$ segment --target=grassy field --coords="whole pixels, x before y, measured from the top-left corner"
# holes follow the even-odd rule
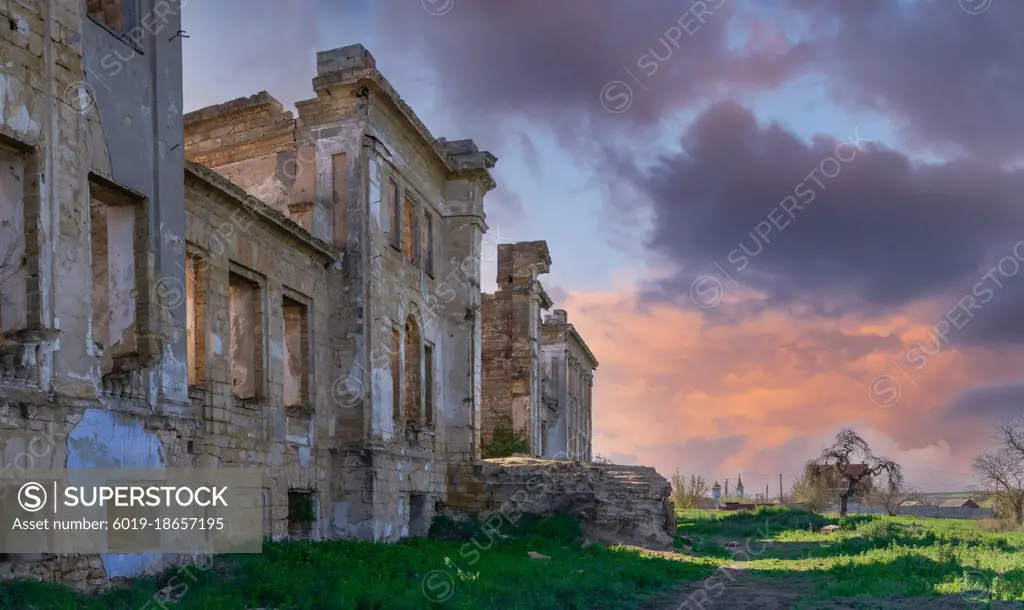
[[[700,511],[681,512],[679,537],[690,536],[695,553],[718,557],[729,557],[741,573],[732,575],[739,579],[746,578],[757,586],[746,587],[752,595],[771,596],[774,590],[787,601],[784,607],[831,607],[826,602],[842,604],[834,607],[871,608],[880,607],[921,608],[940,607],[986,606],[989,602],[1015,600],[1013,607],[1024,607],[1024,532],[992,533],[980,530],[978,521],[905,517],[859,516],[842,519],[786,510],[763,509],[755,513],[728,514]],[[842,529],[834,534],[819,533],[824,524],[836,524]],[[740,598],[722,607],[744,607]],[[721,595],[727,598],[730,580]],[[731,548],[730,542],[740,543],[738,548]]]
[[[0,609],[34,609],[131,610],[244,610],[248,608],[305,609],[409,609],[432,608],[473,609],[553,609],[628,608],[641,606],[652,593],[673,589],[681,582],[697,580],[710,574],[719,562],[709,558],[683,557],[673,560],[649,556],[627,548],[592,545],[583,546],[577,521],[562,516],[543,520],[524,516],[514,526],[507,522],[490,536],[476,527],[460,527],[435,521],[431,539],[411,539],[390,545],[351,541],[266,544],[262,555],[220,557],[212,570],[171,571],[158,579],[135,582],[131,588],[96,596],[78,595],[59,585],[24,581],[0,586]],[[531,551],[547,555],[550,559],[531,559],[526,554]],[[169,587],[161,596],[159,589]]]
[[[449,521],[436,521],[429,539],[412,539],[390,545],[350,541],[311,543],[268,543],[262,555],[219,557],[211,568],[186,568],[100,595],[85,596],[51,583],[24,581],[0,584],[0,609],[244,610],[248,608],[307,609],[392,609],[447,608],[458,609],[799,608],[898,608],[902,609],[1024,607],[1024,532],[991,533],[980,530],[976,521],[901,517],[859,516],[843,519],[782,509],[763,509],[755,513],[680,512],[677,545],[683,553],[654,555],[627,548],[583,544],[578,523],[569,517],[523,518],[514,525],[507,523],[489,535],[476,524],[458,525]],[[841,531],[822,535],[821,526],[837,524]],[[528,558],[529,551],[545,554],[551,559]],[[999,606],[999,600],[1015,600],[1013,606]]]

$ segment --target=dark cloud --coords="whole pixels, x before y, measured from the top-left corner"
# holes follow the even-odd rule
[[[516,2],[455,2],[444,15],[432,15],[413,4],[387,3],[378,14],[382,28],[394,31],[395,54],[402,51],[435,68],[441,95],[455,117],[490,124],[507,119],[528,119],[532,124],[554,125],[562,135],[588,133],[596,120],[604,127],[650,125],[669,111],[723,93],[775,86],[797,72],[807,58],[801,47],[782,46],[769,52],[730,48],[727,25],[742,18],[741,0],[710,0],[694,5],[667,0],[638,3],[618,0],[520,0]]]
[[[955,2],[870,0],[855,2],[844,0],[788,0],[794,17],[801,19],[812,36],[813,69],[827,76],[833,99],[854,109],[873,109],[888,116],[905,128],[909,141],[948,154],[965,154],[999,162],[1019,159],[1024,149],[1024,114],[1019,111],[1019,102],[1024,96],[1024,37],[1020,33],[1020,24],[1024,22],[1024,3],[981,0]],[[988,8],[979,14],[970,14],[966,9],[978,10]]]
[[[964,417],[977,418],[993,423],[1010,420],[1021,417],[1024,412],[1024,381],[1013,380],[991,384],[966,390],[949,403],[946,409],[946,413],[960,418]]]
[[[655,287],[656,296],[673,298],[688,294],[696,278],[707,273],[718,277],[727,290],[730,277],[740,284],[766,293],[770,304],[788,303],[797,300],[829,304],[837,294],[848,297],[846,307],[874,308],[903,305],[915,299],[934,296],[968,287],[1024,236],[1023,173],[1001,171],[964,161],[938,165],[914,164],[904,155],[875,143],[861,141],[859,150],[847,140],[821,136],[807,143],[775,124],[760,127],[750,112],[734,103],[719,103],[700,115],[681,139],[682,153],[666,156],[645,172],[628,163],[619,175],[632,179],[653,205],[655,224],[648,247],[676,267],[676,273]]]

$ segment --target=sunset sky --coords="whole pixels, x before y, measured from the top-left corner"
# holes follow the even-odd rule
[[[802,467],[845,425],[862,433],[875,450],[903,464],[912,484],[925,491],[957,490],[972,484],[971,458],[990,447],[995,422],[1024,414],[1024,207],[1024,1],[1003,0],[707,0],[703,2],[646,0],[189,0],[184,8],[185,110],[267,90],[286,105],[311,97],[316,51],[362,42],[376,58],[378,67],[437,137],[471,138],[500,159],[494,173],[499,187],[486,198],[492,258],[495,242],[547,239],[554,265],[542,283],[600,360],[594,386],[594,453],[619,461],[724,480],[741,474],[748,493],[790,486]],[[494,289],[493,261],[485,269],[484,290]]]

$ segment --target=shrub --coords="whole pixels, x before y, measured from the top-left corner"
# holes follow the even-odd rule
[[[525,454],[529,452],[529,441],[525,431],[514,429],[513,422],[510,416],[502,415],[493,430],[490,440],[482,443],[481,450],[483,459],[507,457],[517,454]]]

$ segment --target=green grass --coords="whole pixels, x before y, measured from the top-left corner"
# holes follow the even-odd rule
[[[798,593],[798,609],[839,599],[851,607],[890,607],[886,601],[904,597],[924,609],[944,595],[964,602],[1024,599],[1024,532],[996,533],[981,531],[976,521],[905,517],[816,515],[787,509],[766,508],[753,512],[680,511],[677,546],[690,539],[693,553],[670,559],[625,548],[583,544],[578,521],[570,518],[524,516],[515,523],[504,522],[492,529],[477,521],[462,523],[436,518],[429,539],[418,538],[387,545],[353,541],[266,544],[261,555],[220,556],[212,569],[188,568],[133,583],[131,587],[88,597],[51,583],[19,581],[0,584],[0,609],[153,610],[243,610],[247,608],[310,609],[585,609],[638,608],[653,594],[681,587],[686,595],[717,568],[739,562],[745,572],[736,575],[717,608],[738,602],[728,594],[765,596],[773,588]],[[171,601],[159,602],[158,590],[171,586]],[[840,526],[839,533],[818,533],[827,523]],[[551,556],[550,560],[527,558],[529,550]],[[740,578],[750,578],[753,586],[744,585]]]
[[[742,561],[748,558],[721,547],[724,540],[734,540],[756,551],[745,566],[752,576],[799,582],[802,598],[817,600],[844,598],[925,598],[952,594],[968,600],[1024,600],[1024,532],[994,533],[980,531],[977,522],[970,520],[862,515],[841,519],[782,509],[763,509],[756,512],[718,513],[707,511],[680,511],[678,537],[687,536],[694,540],[694,552],[699,550],[698,540],[710,548],[709,556],[721,557],[723,550]],[[820,534],[821,525],[838,524],[842,530],[831,534]]]
[[[462,525],[436,520],[432,535],[443,539],[416,538],[389,545],[355,541],[265,544],[262,555],[218,557],[216,569],[188,571],[186,579],[177,571],[134,583],[131,588],[92,596],[78,594],[65,587],[48,583],[22,581],[0,585],[0,609],[15,608],[105,610],[155,610],[163,606],[150,602],[160,588],[172,584],[174,605],[167,603],[165,607],[183,610],[242,610],[252,607],[287,609],[403,609],[436,608],[471,609],[575,609],[636,607],[651,595],[690,580],[698,580],[711,573],[718,562],[709,558],[662,559],[621,547],[582,546],[578,522],[567,517],[535,518],[526,515],[515,524],[505,523],[496,529],[501,534],[488,536],[479,523]],[[550,561],[527,558],[528,550],[551,556]],[[443,598],[444,604],[431,602]]]

